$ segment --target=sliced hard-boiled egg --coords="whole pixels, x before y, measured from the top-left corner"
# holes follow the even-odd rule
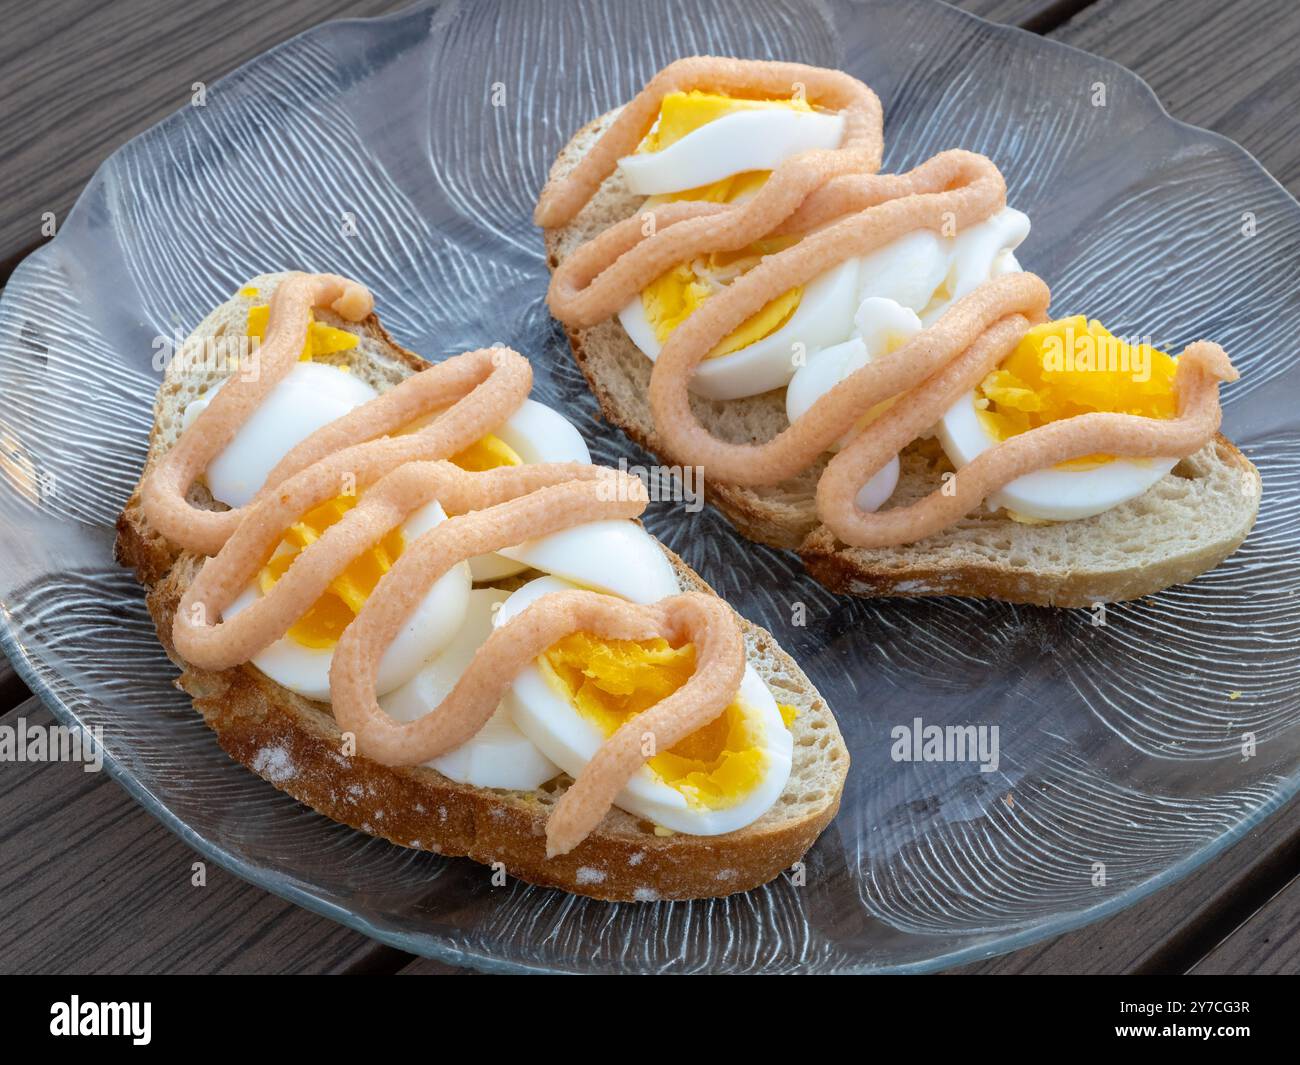
[[[656,540],[639,525],[629,520],[607,519],[576,526],[500,551],[503,556],[530,567],[570,580],[589,589],[619,596],[637,603],[649,603],[678,592],[678,583],[671,564]]]
[[[278,684],[313,700],[330,700],[329,671],[338,638],[355,617],[374,588],[410,542],[442,522],[447,515],[435,500],[411,514],[400,526],[352,562],[312,607],[281,638],[254,657],[251,662]],[[437,580],[421,600],[379,662],[376,691],[382,695],[408,682],[458,631],[465,617],[471,583],[469,565],[461,562]],[[318,506],[288,530],[261,573],[224,612],[223,621],[236,616],[271,589],[292,564],[294,558],[355,505],[356,497],[341,497]]]
[[[542,403],[529,399],[495,431],[495,435],[514,451],[525,464],[566,462],[590,463],[590,453],[582,435],[572,423],[560,413]]]
[[[234,439],[210,464],[203,477],[214,498],[236,509],[247,504],[261,487],[267,475],[292,448],[320,428],[377,396],[375,390],[349,373],[345,367],[313,362],[314,358],[350,351],[360,342],[357,334],[310,319],[298,364],[294,365],[240,428]],[[256,304],[248,308],[245,333],[252,341],[262,341],[269,319],[269,304]],[[187,405],[182,416],[182,430],[187,429],[226,382]],[[249,300],[260,296],[257,287],[245,287],[238,294]]]
[[[1001,366],[985,377],[974,392],[959,399],[943,417],[937,433],[945,451],[958,469],[1001,441],[1047,423],[1088,412],[1109,411],[1163,419],[1177,416],[1176,359],[1145,344],[1130,344],[1110,334],[1100,323],[1077,316],[1045,323],[1029,330]],[[1021,476],[987,499],[987,506],[1005,508],[1012,516],[1038,520],[1070,521],[1101,513],[1147,491],[1176,465],[1176,458],[1129,459],[1095,455]]]
[[[797,352],[810,353],[842,343],[853,336],[854,310],[864,298],[880,297],[914,311],[924,326],[932,323],[952,304],[992,277],[1021,269],[1013,252],[1029,232],[1029,218],[1022,213],[1006,207],[987,220],[949,238],[927,230],[916,231],[868,255],[841,263],[804,286],[782,294],[724,338],[698,365],[689,385],[693,393],[721,401],[756,395],[788,384],[798,368]],[[653,362],[670,334],[705,301],[767,255],[782,251],[789,242],[760,242],[740,253],[696,258],[662,275],[621,309],[618,317],[632,342]]]
[[[848,340],[809,354],[807,362],[798,369],[786,392],[787,417],[792,422],[806,413],[818,399],[856,371],[871,362],[891,354],[922,330],[921,322],[914,311],[887,298],[869,297],[861,301],[854,319],[854,336]],[[874,475],[859,491],[856,497],[857,507],[873,513],[889,499],[897,485],[900,469],[898,457],[894,456],[889,463]],[[892,401],[886,400],[864,414],[853,433],[869,425]],[[839,450],[848,440],[840,440],[831,450]]]
[[[329,364],[306,361],[296,363],[239,430],[232,441],[205,471],[205,480],[214,498],[235,508],[250,502],[276,464],[295,446],[318,429],[378,395],[374,389],[347,372]],[[580,433],[565,417],[544,404],[528,399],[497,429],[450,459],[466,470],[481,471],[509,464],[562,462],[590,463],[590,453]],[[470,560],[474,580],[482,583],[521,573],[526,565],[493,553]],[[210,402],[215,391],[190,403],[184,411],[182,428],[187,428]],[[436,413],[406,428],[412,432],[437,417]]]
[[[853,263],[845,263],[805,287],[795,286],[775,298],[721,340],[697,367],[689,387],[706,398],[725,400],[755,395],[786,385],[794,371],[798,352],[833,342],[851,314],[857,270]],[[712,253],[679,264],[656,279],[620,310],[619,320],[635,345],[654,362],[670,335],[707,300],[762,260],[796,243],[794,238],[763,239],[740,251]],[[678,93],[665,100],[667,118],[648,141],[661,148],[729,113],[727,103],[760,103],[699,94]],[[659,199],[685,197],[731,203],[751,196],[766,179],[766,170],[734,174],[702,187]],[[798,113],[813,114],[802,101]],[[771,113],[771,106],[757,108],[760,113]]]
[[[463,468],[477,471],[522,464],[571,462],[590,464],[590,453],[579,431],[561,414],[542,403],[529,399],[492,433],[451,459]],[[517,574],[528,567],[524,562],[499,553],[474,557],[470,562],[474,581],[480,583],[498,580]]]
[[[751,199],[766,182],[771,172],[766,170],[742,172],[696,188],[650,196],[644,202],[643,209],[650,209],[665,203],[681,201],[703,201],[719,203],[740,203]]]
[[[696,189],[744,172],[773,170],[784,160],[807,150],[838,148],[843,136],[844,120],[841,115],[817,111],[802,99],[747,99],[697,91],[668,93],[663,99],[657,121],[636,153],[619,160],[619,167],[632,193],[647,196]]]
[[[701,835],[716,835],[736,830],[756,820],[776,802],[788,782],[794,745],[787,721],[794,708],[781,708],[752,666],[747,666],[736,699],[717,719],[667,750],[657,752],[634,775],[616,801],[618,806],[669,830]],[[621,724],[686,684],[694,667],[694,649],[689,645],[674,649],[664,641],[606,641],[584,632],[563,638],[518,675],[505,702],[516,724],[550,760],[575,777],[591,759],[599,747]],[[574,587],[570,582],[544,576],[516,591],[498,612],[497,624],[503,624],[540,596]]]
[[[886,297],[916,312],[925,326],[932,324],[953,303],[993,277],[1021,270],[1013,251],[1027,237],[1031,223],[1026,214],[1006,207],[989,218],[950,237],[927,230],[917,230],[861,258],[858,289],[861,297]]]
[[[853,323],[853,335],[842,342],[809,353],[805,363],[797,370],[786,391],[786,407],[788,418],[794,421],[808,411],[819,398],[861,367],[892,353],[921,331],[922,325],[915,312],[888,298],[868,297],[859,304]]]
[[[453,780],[481,787],[532,790],[562,772],[519,730],[504,707],[499,707],[480,731],[462,746],[425,763]],[[464,622],[453,638],[406,683],[379,699],[380,707],[398,721],[413,721],[436,709],[462,676],[479,647],[486,641],[492,630],[494,611],[509,598],[509,592],[493,588],[470,590]]]
[[[348,372],[331,365],[307,361],[296,363],[240,428],[232,441],[210,464],[205,473],[205,481],[214,498],[234,508],[246,505],[261,487],[267,475],[292,448],[320,428],[377,396],[374,389]],[[188,428],[223,385],[187,405],[182,417],[182,429]]]
[[[647,319],[652,323],[656,339],[662,343],[712,295],[760,262],[763,257],[789,247],[794,241],[782,238],[760,241],[738,252],[714,253],[678,265],[655,280],[641,292],[641,300]],[[802,287],[797,286],[778,296],[716,344],[705,358],[717,358],[748,346],[774,332],[790,318],[802,298]]]
[[[317,321],[309,314],[309,322],[302,350],[299,357],[303,361],[310,361],[314,358],[350,350],[356,347],[359,342],[358,335],[347,330],[339,329]],[[269,319],[269,304],[251,306],[248,311],[246,332],[249,337],[259,341],[263,339]]]
[[[857,260],[850,260],[824,273],[802,289],[795,288],[777,298],[731,333],[698,365],[689,385],[692,391],[709,399],[727,400],[760,394],[786,385],[795,372],[797,355],[844,339],[851,330],[858,282]],[[635,345],[651,360],[656,360],[668,335],[705,301],[759,259],[759,253],[723,263],[700,261],[680,266],[652,284],[620,310],[619,320]]]

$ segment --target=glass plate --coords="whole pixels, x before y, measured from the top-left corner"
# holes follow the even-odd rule
[[[263,887],[404,950],[485,968],[584,971],[824,971],[932,969],[1022,946],[1114,912],[1209,859],[1296,792],[1300,776],[1297,526],[1300,486],[1295,337],[1300,334],[1300,207],[1238,146],[1170,119],[1140,80],[1107,61],[922,0],[802,3],[785,0],[656,0],[634,4],[488,2],[421,7],[387,19],[330,23],[283,44],[206,89],[206,97],[129,142],[100,168],[56,238],[16,269],[1,303],[0,570],[5,652],[61,720],[105,727],[109,771],[137,800],[197,850]],[[1225,429],[1264,472],[1264,502],[1255,532],[1229,561],[1193,584],[1094,615],[964,600],[860,601],[832,596],[804,576],[793,556],[742,541],[715,512],[653,506],[647,523],[746,615],[775,632],[835,708],[854,760],[840,815],[808,856],[808,880],[703,903],[609,905],[515,883],[495,890],[479,865],[400,849],[327,821],[227,759],[172,680],[135,583],[112,563],[113,521],[142,467],[156,382],[156,338],[183,335],[250,275],[277,269],[338,270],[368,284],[393,335],[432,359],[502,340],[533,358],[537,396],[573,417],[604,463],[647,459],[601,421],[543,298],[547,275],[530,210],[555,152],[579,125],[630,96],[666,61],[691,52],[781,58],[845,69],[872,84],[887,105],[887,169],[902,169],[950,146],[987,152],[1008,176],[1011,202],[1034,218],[1021,261],[1053,283],[1057,315],[1085,312],[1172,350],[1204,334],[1227,345],[1245,378],[1226,390]],[[1000,766],[891,760],[892,728],[923,723],[999,726]]]

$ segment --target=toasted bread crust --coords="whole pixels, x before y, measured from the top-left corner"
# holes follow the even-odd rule
[[[1198,552],[1173,557],[1160,566],[1137,565],[1130,568],[1098,571],[1029,574],[1010,565],[910,566],[904,571],[867,564],[837,540],[827,527],[820,526],[800,545],[799,554],[811,574],[830,590],[845,594],[872,596],[906,595],[911,597],[976,596],[1060,608],[1088,607],[1098,602],[1115,602],[1136,599],[1190,580],[1218,565],[1239,547],[1251,527],[1247,524],[1234,539],[1210,544]],[[1218,433],[1213,444],[1220,458],[1244,473],[1258,474],[1253,465],[1230,441]]]
[[[529,882],[613,902],[722,897],[766,883],[799,860],[837,813],[849,756],[829,711],[807,678],[766,631],[739,618],[749,651],[768,659],[809,704],[809,723],[795,725],[796,747],[820,745],[818,755],[834,777],[818,804],[799,803],[799,813],[771,811],[750,826],[721,836],[657,835],[652,825],[615,808],[572,853],[548,859],[545,852],[545,818],[570,781],[562,776],[539,792],[495,790],[457,783],[428,767],[390,767],[344,752],[343,737],[326,705],[306,700],[280,687],[251,665],[215,672],[195,668],[179,657],[171,640],[174,613],[203,559],[182,551],[148,528],[136,489],[117,522],[116,558],[142,581],[160,642],[181,671],[177,684],[190,695],[223,749],[234,759],[326,817],[402,846],[502,865],[510,875]],[[389,354],[414,372],[430,365],[392,341],[372,316],[360,327],[389,346]],[[683,586],[712,593],[712,589],[665,547]],[[157,456],[152,445],[146,475]]]
[[[287,692],[249,665],[217,672],[196,669],[178,658],[170,638],[175,609],[201,561],[186,553],[147,597],[160,641],[181,670],[178,685],[189,694],[225,752],[279,788],[329,818],[401,846],[472,859],[489,866],[498,861],[512,877],[614,902],[723,896],[764,884],[799,860],[838,811],[839,794],[812,815],[764,827],[762,822],[723,836],[655,835],[653,828],[620,811],[612,811],[593,834],[566,856],[546,858],[544,825],[552,803],[564,792],[560,785],[544,803],[530,793],[493,790],[457,783],[428,767],[387,767],[359,755],[344,756],[342,735],[327,708]],[[767,641],[780,654],[765,631],[742,621],[748,636]],[[689,572],[681,561],[667,551],[680,573]],[[785,666],[797,674],[797,667],[786,656]],[[839,761],[847,773],[847,750]],[[709,588],[696,578],[700,591]]]
[[[807,520],[792,520],[789,513],[776,515],[757,494],[744,487],[714,481],[706,477],[703,481],[705,500],[722,511],[742,535],[753,541],[780,549],[797,550],[817,525],[816,516],[810,514]],[[625,415],[592,363],[584,345],[582,331],[565,329],[574,357],[600,407],[604,420],[622,431],[639,446],[669,463],[685,461],[673,458],[652,429]]]
[[[1092,565],[1082,559],[1073,568],[1042,570],[954,551],[951,559],[930,562],[904,547],[885,560],[845,546],[817,519],[810,484],[796,479],[768,492],[704,479],[704,494],[748,540],[798,552],[810,574],[833,592],[863,596],[925,597],[951,595],[999,599],[1011,602],[1066,607],[1136,598],[1185,582],[1218,565],[1240,545],[1254,523],[1260,497],[1259,471],[1225,437],[1219,435],[1203,452],[1213,454],[1226,466],[1249,476],[1254,491],[1242,494],[1231,530],[1212,542],[1138,566]],[[607,419],[645,449],[671,465],[689,463],[689,458],[672,454],[656,432],[646,403],[628,396],[646,392],[634,355],[640,354],[616,322],[615,330],[565,328],[574,357]],[[553,272],[571,248],[595,235],[603,221],[627,208],[627,196],[611,177],[580,216],[567,226],[543,231],[548,264]],[[552,176],[568,170],[617,114],[617,108],[588,122],[560,152],[552,168]],[[1004,516],[1000,520],[1012,536],[1018,524]]]

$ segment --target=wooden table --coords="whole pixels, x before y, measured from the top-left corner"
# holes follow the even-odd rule
[[[192,852],[103,775],[58,763],[0,766],[0,969],[19,972],[452,972],[446,966],[410,957],[292,905],[209,864],[206,888],[191,887]],[[12,9],[0,47],[0,141],[6,157],[0,176],[0,283],[39,242],[43,211],[63,218],[92,172],[115,147],[187,102],[193,81],[210,82],[282,39],[328,18],[381,14],[405,6],[402,0],[193,0],[183,5],[134,0],[91,6],[80,0],[49,0]],[[1215,130],[1245,145],[1294,195],[1300,191],[1300,6],[1294,0],[964,0],[959,6],[1118,61],[1143,76],[1175,117]],[[1300,973],[1300,812],[1293,804],[1189,877],[1112,918],[1025,950],[964,968],[979,973],[1115,972]],[[49,721],[49,714],[0,662],[0,722]]]

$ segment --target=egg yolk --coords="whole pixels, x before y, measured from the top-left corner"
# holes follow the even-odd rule
[[[345,570],[332,581],[328,589],[288,631],[287,635],[302,646],[319,649],[333,647],[359,611],[381,578],[392,566],[403,550],[406,541],[399,527],[393,530],[351,562]],[[300,552],[320,538],[328,528],[338,522],[357,502],[357,496],[339,496],[313,509],[287,530],[279,547],[259,573],[259,587],[265,596],[289,568]]]
[[[712,183],[673,193],[662,194],[662,199],[669,201],[703,201],[721,203],[731,203],[758,191],[770,176],[771,171],[757,170],[730,175]]]
[[[574,633],[551,646],[538,661],[544,677],[606,736],[612,735],[624,722],[669,696],[688,681],[695,667],[695,651],[691,643],[674,648],[662,639],[640,642],[601,639],[589,633]],[[762,729],[752,711],[737,699],[720,716],[667,750],[657,753],[646,762],[661,781],[681,793],[692,807],[722,809],[737,804],[761,782],[768,758],[760,746]],[[788,728],[798,713],[793,706],[780,705],[783,720]]]
[[[399,527],[350,563],[309,610],[289,629],[287,635],[302,646],[319,649],[332,648],[404,548],[405,539]],[[289,568],[296,557],[356,505],[357,496],[339,496],[313,509],[288,529],[279,546],[258,575],[259,588],[265,596]],[[490,433],[449,459],[457,466],[471,472],[524,464],[522,458],[501,439]],[[353,349],[359,341],[357,335],[312,320],[299,361],[310,361],[315,357]],[[250,338],[263,339],[269,314],[269,304],[249,307],[246,332]],[[259,295],[258,288],[250,286],[239,290],[239,296],[252,299]]]
[[[359,611],[383,575],[388,571],[404,549],[406,541],[399,527],[391,531],[380,541],[354,560],[331,584],[329,588],[288,631],[287,635],[302,646],[318,649],[332,648]],[[277,550],[259,573],[259,587],[264,595],[270,591],[300,553],[347,513],[357,502],[357,496],[339,496],[315,508],[287,530]],[[498,437],[489,434],[450,459],[463,469],[474,472],[522,464],[522,459]]]
[[[692,90],[667,93],[662,101],[657,123],[638,148],[638,152],[655,152],[663,150],[702,126],[726,115],[741,111],[782,109],[809,112],[814,109],[804,99],[761,99],[732,97],[722,94]]]
[[[489,433],[457,454],[450,456],[449,461],[463,469],[472,472],[481,472],[505,466],[515,466],[524,464],[524,460],[503,440],[492,434]],[[445,412],[444,407],[397,430],[394,435],[407,435],[415,433],[425,428]]]
[[[1178,414],[1175,386],[1176,360],[1146,344],[1131,345],[1114,336],[1099,323],[1081,315],[1045,323],[1029,330],[1008,358],[980,382],[974,394],[979,421],[994,438],[1000,441],[1054,421],[1091,412],[1115,412],[1168,420]],[[1087,466],[1110,461],[1115,456],[1096,454],[1061,465],[1065,467]]]
[[[350,350],[357,346],[359,339],[356,334],[310,319],[309,325],[303,348],[299,356],[299,361],[310,361],[314,358]],[[269,315],[269,304],[250,306],[247,316],[246,335],[261,342],[264,338]],[[251,288],[241,290],[240,294],[255,298],[258,290]]]
[[[501,467],[523,465],[523,459],[502,440],[494,435],[488,434],[459,453],[451,457],[450,462],[469,472],[481,472]]]
[[[765,238],[739,251],[713,253],[688,263],[680,264],[659,277],[642,291],[642,305],[659,341],[664,342],[704,301],[759,262],[763,256],[773,254],[795,243],[795,238]],[[774,299],[721,340],[705,358],[716,358],[744,348],[774,333],[787,323],[799,305],[803,291],[802,286],[796,286]]]
[[[661,344],[707,298],[767,254],[772,254],[795,242],[791,239],[760,241],[742,251],[708,256],[698,262],[680,264],[651,283],[642,293],[643,308]],[[638,152],[659,152],[709,122],[737,111],[783,109],[810,112],[814,109],[804,99],[747,99],[693,90],[668,93],[662,101],[657,125],[638,147]],[[803,288],[795,287],[773,300],[716,345],[705,358],[715,358],[740,350],[774,333],[786,323],[799,305]],[[729,203],[757,191],[770,175],[770,171],[750,171],[733,175],[703,186],[666,195],[665,199]]]

